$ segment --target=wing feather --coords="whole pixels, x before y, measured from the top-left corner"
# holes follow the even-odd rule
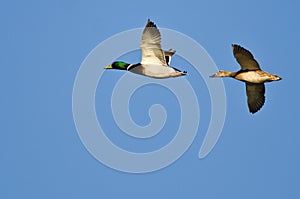
[[[247,98],[249,110],[251,113],[255,113],[259,110],[260,110],[263,105],[264,105],[265,99],[265,87],[263,83],[261,84],[246,83],[246,88]]]
[[[148,19],[146,26],[144,29],[140,46],[142,53],[142,57],[141,64],[144,65],[150,64],[153,65],[159,65],[168,66],[166,62],[164,53],[161,46],[161,37],[160,33],[158,29],[154,23]]]
[[[232,44],[233,53],[235,58],[241,67],[242,70],[260,70],[260,67],[258,63],[254,58],[254,57],[251,53],[251,52],[242,47],[238,45],[234,44],[233,46]]]

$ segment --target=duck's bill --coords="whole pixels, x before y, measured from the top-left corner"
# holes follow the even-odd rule
[[[108,66],[103,67],[106,69],[112,69],[112,65],[110,65]]]
[[[209,77],[214,78],[212,77],[217,77],[216,74],[212,74],[214,75],[210,75]]]

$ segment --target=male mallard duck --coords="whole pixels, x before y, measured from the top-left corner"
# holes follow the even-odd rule
[[[246,92],[247,94],[249,111],[252,113],[256,113],[264,105],[265,99],[265,88],[264,83],[267,82],[282,80],[279,76],[275,75],[262,71],[257,61],[255,60],[253,55],[249,51],[238,45],[232,45],[233,53],[235,58],[241,67],[241,70],[236,72],[232,72],[221,70],[215,74],[210,77],[231,77],[246,83]]]
[[[147,23],[142,35],[142,40],[140,46],[142,53],[142,59],[140,63],[134,64],[129,64],[124,62],[118,61],[114,62],[110,65],[104,68],[108,69],[112,69],[127,70],[134,73],[150,77],[157,78],[165,78],[181,76],[186,75],[186,71],[182,72],[175,68],[169,66],[171,60],[171,56],[173,56],[176,51],[170,50],[164,52],[161,47],[161,36],[159,31],[154,23],[148,19]]]

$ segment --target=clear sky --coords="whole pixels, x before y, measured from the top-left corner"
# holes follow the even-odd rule
[[[12,1],[2,2],[0,7],[1,37],[1,56],[0,63],[2,71],[0,82],[1,89],[0,178],[0,198],[192,198],[300,198],[299,182],[300,176],[299,92],[298,69],[300,65],[299,56],[300,35],[299,14],[300,5],[299,1],[235,1],[149,1],[56,1]],[[204,48],[219,68],[235,72],[240,67],[233,58],[231,47],[232,43],[240,44],[252,52],[264,70],[281,76],[284,80],[266,84],[266,101],[264,107],[257,113],[253,115],[248,112],[244,83],[229,79],[223,79],[226,95],[226,115],[224,127],[218,142],[211,152],[203,159],[198,159],[198,153],[209,124],[211,115],[211,106],[210,95],[203,78],[195,73],[193,67],[179,56],[175,56],[171,63],[174,67],[188,71],[190,75],[183,78],[192,83],[199,102],[200,116],[200,125],[193,143],[179,159],[167,167],[160,170],[148,173],[136,174],[121,172],[106,166],[93,157],[83,144],[75,126],[72,110],[72,94],[77,72],[85,59],[94,48],[108,38],[120,32],[135,28],[143,28],[148,18],[154,21],[159,28],[167,28],[183,33],[197,42]],[[150,123],[148,110],[151,105],[160,103],[168,114],[165,125],[159,134],[148,140],[133,138],[124,134],[116,124],[110,110],[110,95],[115,83],[124,75],[123,71],[105,71],[98,85],[95,97],[95,106],[98,120],[106,134],[117,146],[132,152],[147,152],[159,149],[172,140],[180,122],[180,108],[175,96],[167,89],[151,84],[138,89],[130,102],[129,107],[132,118],[138,125],[146,125]],[[139,61],[140,52],[136,51],[120,57],[125,61],[134,63]],[[99,70],[103,70],[103,66],[99,62]],[[212,79],[206,81],[221,81]],[[168,45],[166,49],[173,48]]]

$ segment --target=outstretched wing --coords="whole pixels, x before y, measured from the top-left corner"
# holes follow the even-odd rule
[[[235,44],[233,44],[232,47],[233,53],[235,58],[241,67],[242,70],[259,70],[260,68],[259,64],[258,63],[254,58],[254,57],[251,53],[251,52],[240,46]]]
[[[265,87],[263,83],[261,84],[246,83],[246,90],[248,101],[247,99],[248,103],[249,111],[252,113],[256,113],[257,111],[261,109],[261,108],[264,104],[265,100]]]
[[[146,26],[144,29],[140,46],[142,53],[142,57],[141,64],[144,65],[150,64],[153,65],[159,65],[168,66],[165,57],[164,53],[161,47],[161,36],[159,31],[154,23],[148,19]]]

